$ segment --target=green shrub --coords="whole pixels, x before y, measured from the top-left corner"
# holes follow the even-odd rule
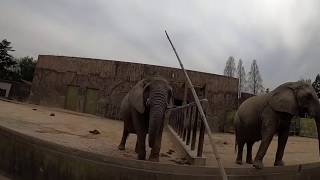
[[[234,111],[230,111],[226,113],[226,116],[223,128],[224,133],[225,132],[234,132],[234,116],[236,112],[235,109]]]
[[[306,118],[300,118],[300,131],[299,135],[301,136],[310,137],[317,137],[317,132],[316,125],[314,119]]]

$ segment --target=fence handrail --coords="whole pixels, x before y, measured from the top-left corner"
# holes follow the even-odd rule
[[[185,105],[177,106],[170,108],[167,109],[167,111],[171,111],[185,108],[187,107],[196,105],[196,102],[193,102],[189,103]],[[206,99],[201,99],[200,102],[208,102],[208,100]]]
[[[202,121],[198,119],[202,117],[198,114],[200,113],[197,107],[197,106],[196,102],[192,102],[185,105],[180,106],[169,109],[166,113],[170,113],[168,125],[169,125],[172,129],[178,136],[184,145],[190,148],[191,150],[196,152],[197,157],[202,157],[204,140],[204,135],[205,129],[203,121]],[[200,101],[202,105],[203,103],[204,109],[205,114],[207,110],[208,100],[206,99],[201,99]]]

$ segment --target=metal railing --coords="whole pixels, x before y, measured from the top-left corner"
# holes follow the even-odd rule
[[[195,102],[172,108],[167,111],[169,113],[169,120],[168,124],[176,133],[180,138],[180,139],[186,146],[190,148],[191,152],[196,150],[197,157],[202,157],[204,141],[205,127],[203,123],[200,118],[201,118],[197,106]],[[200,100],[200,101],[204,110],[205,113],[207,109],[208,100],[206,99],[205,99]]]

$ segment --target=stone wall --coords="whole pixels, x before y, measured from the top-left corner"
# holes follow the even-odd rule
[[[98,99],[96,105],[96,109],[93,114],[117,119],[119,106],[124,95],[141,79],[150,76],[159,75],[167,79],[173,87],[174,95],[176,103],[181,103],[183,99],[185,90],[185,78],[183,72],[179,69],[150,65],[117,61],[72,57],[43,55],[39,55],[31,90],[30,97],[30,102],[38,104],[64,108],[68,108],[67,100],[67,95],[71,88],[76,87],[77,102],[73,110],[82,112],[86,111],[86,103],[91,99],[85,98],[89,89],[97,93]],[[218,131],[223,130],[223,123],[226,118],[227,112],[236,109],[237,105],[237,89],[238,83],[237,79],[213,74],[191,71],[187,71],[201,99],[206,97],[209,101],[208,114],[209,123],[213,130]],[[194,101],[189,89],[187,97],[188,102]]]

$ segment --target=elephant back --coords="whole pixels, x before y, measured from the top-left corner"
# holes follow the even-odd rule
[[[237,113],[239,119],[238,121],[242,124],[253,124],[257,122],[260,117],[261,113],[266,105],[267,105],[268,99],[271,98],[267,95],[263,95],[259,96],[254,96],[249,98],[242,103],[239,107]]]

